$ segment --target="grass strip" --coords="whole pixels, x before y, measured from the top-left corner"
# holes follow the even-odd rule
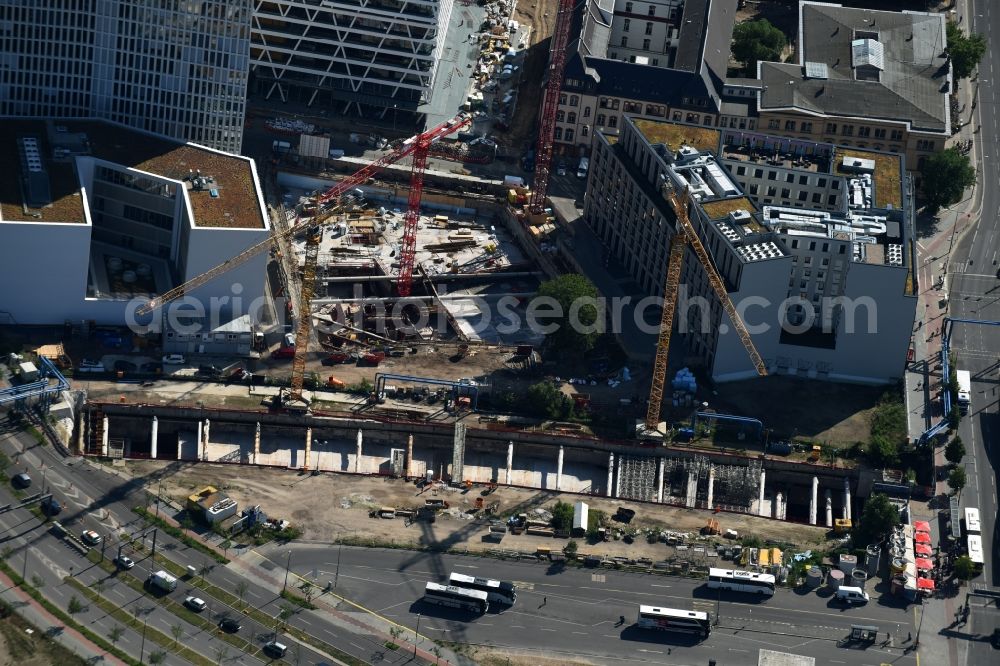
[[[42,596],[38,590],[28,584],[4,562],[0,562],[0,569],[23,591],[30,596],[51,614],[56,617],[65,625],[72,628],[101,649],[119,659],[130,666],[142,666],[141,663],[113,645],[104,638],[77,622],[67,613]]]
[[[211,557],[220,564],[228,564],[229,560],[215,551],[215,550],[198,540],[188,535],[186,531],[172,525],[141,507],[134,507],[133,511],[142,517],[151,524],[154,525],[168,534],[179,540],[186,545],[203,553]]]
[[[68,576],[64,581],[79,591],[91,602],[117,621],[122,625],[126,625],[138,630],[141,624],[135,616],[102,597],[102,596],[74,578]],[[147,626],[145,628],[146,639],[160,646],[167,649],[184,659],[198,666],[213,666],[213,662],[156,629]]]

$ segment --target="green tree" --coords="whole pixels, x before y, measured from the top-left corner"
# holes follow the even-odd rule
[[[852,537],[856,547],[864,547],[870,544],[882,541],[900,521],[898,508],[891,502],[885,494],[877,493],[869,497],[864,506],[860,520],[853,528]]]
[[[526,412],[544,418],[559,419],[568,417],[572,411],[572,402],[552,381],[543,381],[530,386],[525,394],[523,407]]]
[[[734,27],[733,36],[732,52],[734,59],[744,64],[747,73],[752,76],[756,75],[758,61],[780,61],[782,52],[787,44],[784,34],[766,19],[759,19],[738,24]]]
[[[872,465],[876,467],[890,467],[894,465],[898,459],[898,445],[887,437],[882,435],[875,435],[870,440],[867,451],[869,459]]]
[[[79,599],[76,595],[72,595],[68,603],[67,610],[72,616],[83,611],[83,605]]]
[[[960,580],[967,581],[976,575],[977,571],[977,567],[968,555],[963,555],[955,559],[954,566],[954,570],[955,574]]]
[[[179,639],[183,636],[184,632],[184,628],[182,624],[178,623],[178,624],[173,625],[169,628],[174,639],[174,647],[176,648]]]
[[[576,557],[578,550],[578,543],[574,540],[570,540],[563,549],[563,552],[568,558],[573,559]]]
[[[968,157],[954,147],[931,154],[927,157],[921,170],[923,194],[928,206],[932,212],[960,201],[966,188],[970,187],[975,183],[976,172]]]
[[[946,445],[944,453],[947,461],[956,465],[960,463],[966,454],[966,450],[960,437],[956,436]]]
[[[967,480],[965,469],[961,467],[957,467],[952,470],[948,477],[948,484],[952,491],[957,494],[965,487]]]
[[[248,584],[245,580],[241,580],[236,584],[236,589],[241,605],[243,604],[243,599],[245,595],[248,590]]]
[[[115,625],[110,629],[108,633],[108,637],[111,641],[114,647],[124,634],[126,632],[121,626]]]
[[[554,529],[559,530],[568,530],[571,528],[574,514],[573,505],[563,502],[557,502],[552,509],[552,515],[551,524]]]
[[[579,356],[593,348],[604,324],[602,312],[597,308],[599,293],[595,286],[584,276],[577,274],[567,274],[544,282],[538,288],[537,298],[553,299],[549,302],[553,308],[536,298],[535,304],[537,309],[534,311],[538,325],[552,327],[546,334],[546,345],[561,354]]]
[[[164,662],[166,658],[166,654],[163,650],[158,650],[150,653],[148,657],[149,663],[155,666]]]
[[[41,576],[37,574],[33,574],[31,577],[31,582],[32,586],[39,590],[45,586],[45,580]]]
[[[976,33],[966,36],[957,25],[949,21],[947,25],[947,52],[950,57],[954,74],[957,79],[969,78],[978,66],[986,51],[987,41],[984,35]]]

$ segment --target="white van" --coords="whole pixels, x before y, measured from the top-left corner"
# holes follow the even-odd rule
[[[868,594],[860,587],[842,586],[837,590],[835,595],[837,600],[847,604],[864,604],[868,602],[870,598]]]
[[[589,158],[585,157],[581,157],[579,163],[577,173],[577,177],[582,179],[587,177],[589,166]]]
[[[271,657],[278,658],[284,657],[284,656],[287,651],[287,646],[277,641],[271,641],[263,646],[264,653]]]

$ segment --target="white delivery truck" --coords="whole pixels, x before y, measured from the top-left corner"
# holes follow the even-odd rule
[[[971,375],[969,370],[957,370],[956,374],[958,386],[957,398],[957,402],[960,413],[965,414],[968,412],[971,401]]]
[[[177,586],[177,578],[162,570],[158,570],[149,577],[148,582],[151,587],[157,588],[166,592],[170,592],[175,590]]]

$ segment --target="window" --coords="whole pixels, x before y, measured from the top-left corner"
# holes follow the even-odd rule
[[[620,42],[621,47],[623,47],[627,48],[628,46],[628,38],[624,35],[621,39],[621,44]]]
[[[813,129],[812,128],[812,122],[802,122],[800,126],[800,131],[803,133],[812,133]]]
[[[588,126],[584,125],[581,129],[581,137],[587,137],[589,134],[589,130]]]
[[[885,139],[886,135],[886,130],[883,128],[876,128],[874,132],[875,139]]]
[[[784,199],[788,199],[790,196],[790,190],[787,188],[782,188],[781,193],[781,197]]]
[[[649,50],[650,48],[651,40],[649,39],[643,39],[643,47],[642,45],[643,50]]]
[[[558,110],[556,114],[556,121],[559,122],[564,122],[565,118],[565,112],[562,110]]]
[[[803,186],[808,184],[808,176],[804,175],[800,175],[798,180],[798,184]]]
[[[573,141],[574,137],[574,130],[572,129],[567,129],[565,132],[565,142],[569,142]]]
[[[569,99],[569,105],[575,107],[579,105],[579,97],[576,95],[571,95]]]
[[[785,120],[784,131],[794,132],[796,125],[794,120]]]
[[[583,117],[585,118],[589,118],[591,114],[591,108],[589,107],[585,107],[583,113]]]
[[[827,186],[827,182],[826,178],[819,178],[818,181],[818,186],[822,188],[824,188]]]
[[[862,126],[858,128],[858,137],[870,137],[871,128],[867,126]]]
[[[655,12],[656,10],[655,5],[649,5],[648,8],[648,16],[655,16]]]
[[[608,127],[611,128],[616,128],[617,126],[617,116],[611,116],[608,120]]]
[[[815,251],[816,247],[816,242],[814,241],[810,241],[808,249],[810,250],[808,251]],[[810,259],[811,262],[811,258],[806,258]]]
[[[768,175],[767,176],[768,180],[776,180],[777,178],[777,172],[772,170],[768,171]]]
[[[567,122],[573,124],[577,123],[576,122],[577,116],[575,112],[569,112],[567,115]]]
[[[758,179],[762,178],[763,176],[763,170],[761,169],[755,169],[754,173],[754,177]]]
[[[597,117],[597,124],[600,128],[601,127],[605,126],[605,122],[606,118],[605,114],[598,114]]]
[[[854,127],[851,125],[844,125],[842,128],[842,136],[853,136]]]
[[[561,93],[559,99],[559,105],[565,105],[567,101],[567,96],[565,93]]]
[[[932,140],[927,140],[921,139],[917,141],[916,150],[929,151],[933,151],[935,148],[935,142]]]
[[[773,186],[768,186],[767,191],[767,196],[772,197],[776,195],[776,188]]]
[[[829,195],[828,198],[828,205],[831,206],[836,206],[837,204],[837,199],[838,199],[837,195]]]
[[[794,173],[789,172],[788,174],[787,172],[785,179],[787,183],[792,183],[795,181],[795,177]]]
[[[652,34],[653,24],[652,22],[647,22],[645,26],[645,33],[646,35],[650,35]]]
[[[815,204],[820,204],[821,202],[821,193],[817,192],[816,192],[812,194],[812,203]]]
[[[703,118],[703,125],[706,126],[710,126],[712,125],[713,117],[706,114]]]
[[[834,123],[827,123],[826,128],[826,133],[829,134],[835,134],[837,131],[837,125]]]
[[[554,138],[556,141],[560,141],[562,139],[562,135],[563,131],[561,127],[556,127],[554,130]]]
[[[822,251],[825,253],[829,252],[829,243],[823,243],[822,247]]]
[[[654,66],[658,66],[659,62],[657,58],[653,58],[652,61],[652,65]]]
[[[642,104],[638,102],[625,101],[623,108],[624,113],[631,113],[642,114]]]
[[[666,107],[662,105],[647,104],[645,107],[645,115],[660,117],[665,117],[666,113]]]
[[[630,28],[630,19],[625,18],[623,22],[623,31],[625,32],[629,32]]]
[[[776,119],[770,119],[768,125],[768,129],[778,129],[780,125],[779,121]]]
[[[632,13],[633,9],[633,3],[631,2],[626,2],[625,5],[625,12],[628,13]]]
[[[896,129],[891,130],[891,141],[903,141],[903,131]]]
[[[793,239],[791,245],[792,249],[798,249],[799,245],[799,240],[797,239]]]

